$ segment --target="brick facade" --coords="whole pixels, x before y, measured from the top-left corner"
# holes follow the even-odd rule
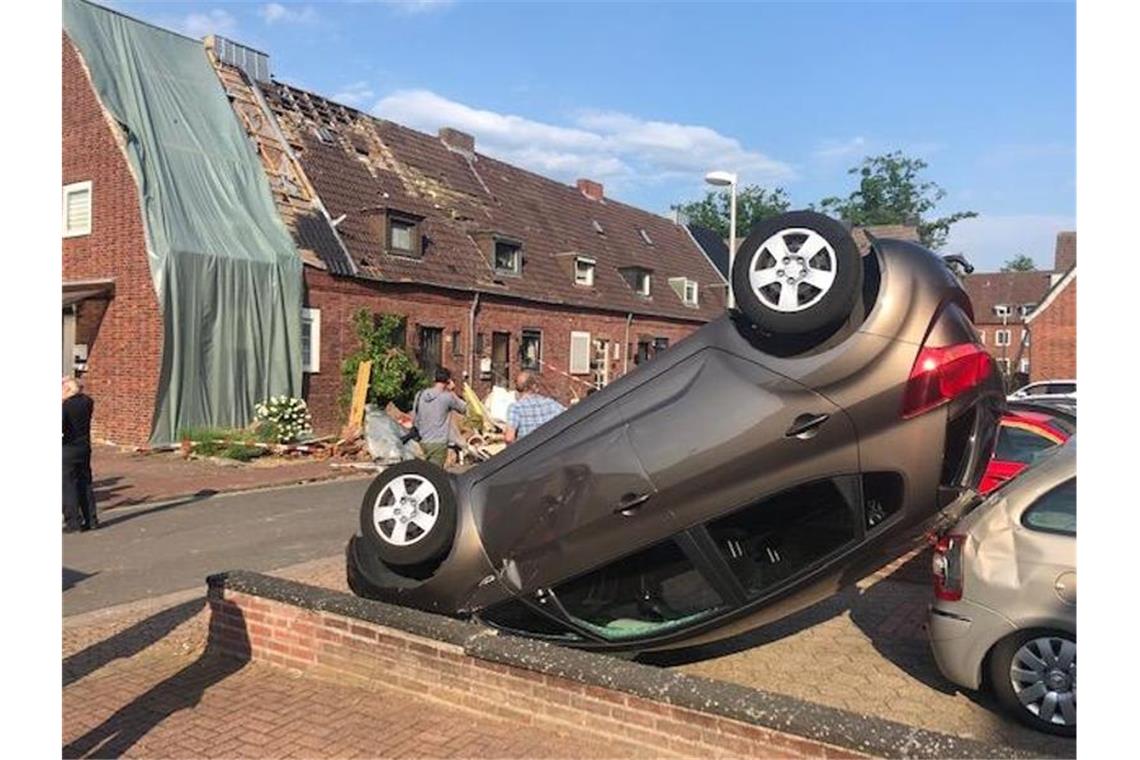
[[[406,317],[408,347],[414,351],[419,350],[419,327],[440,328],[443,335],[442,363],[458,376],[474,367],[470,383],[481,397],[490,391],[491,383],[480,371],[478,357],[472,366],[470,318],[475,294],[416,285],[405,285],[333,276],[319,269],[306,267],[307,307],[321,310],[320,373],[306,374],[305,392],[317,433],[333,433],[343,424],[345,413],[338,401],[343,389],[340,362],[358,346],[351,318],[361,308],[376,314],[391,313]],[[483,356],[490,357],[493,332],[509,333],[509,376],[519,370],[519,342],[524,329],[538,329],[541,334],[541,366],[538,376],[541,391],[566,403],[587,393],[589,377],[584,375],[568,376],[571,331],[590,332],[591,338],[609,341],[610,381],[635,366],[634,359],[639,338],[666,338],[671,346],[700,326],[701,322],[685,322],[634,315],[626,337],[627,314],[541,304],[484,294],[480,296],[475,316],[475,332],[482,335]]]
[[[84,376],[87,392],[97,401],[92,433],[100,439],[124,443],[143,443],[149,436],[159,376],[163,326],[151,278],[137,186],[78,55],[65,35],[62,46],[62,182],[92,181],[92,231],[87,235],[62,240],[63,280],[69,282],[113,278],[115,294],[110,302],[91,300],[80,303],[77,318],[77,342],[88,344],[87,370]]]
[[[1032,345],[1031,381],[1054,379],[1073,379],[1077,378],[1076,353],[1076,278],[1075,273],[1071,279],[1034,318],[1031,323]]]

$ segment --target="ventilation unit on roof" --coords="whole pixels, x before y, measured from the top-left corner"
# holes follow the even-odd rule
[[[271,78],[268,55],[254,49],[217,35],[213,35],[207,38],[206,46],[212,48],[215,54],[221,62],[237,67],[247,74],[253,80],[259,82],[269,82]]]
[[[639,231],[641,236],[645,243],[649,245],[653,245],[654,244],[652,239],[646,230],[642,228]]]
[[[595,232],[599,234],[605,234],[604,228],[599,221],[593,220],[592,222]]]

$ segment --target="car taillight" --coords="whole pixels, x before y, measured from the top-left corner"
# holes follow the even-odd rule
[[[908,419],[945,403],[983,383],[993,371],[993,359],[982,346],[971,343],[942,347],[923,347],[920,351],[911,372],[905,389],[902,416]]]
[[[934,592],[937,600],[956,601],[961,599],[963,591],[963,550],[965,535],[949,534],[938,539],[933,551],[932,567],[934,582]]]

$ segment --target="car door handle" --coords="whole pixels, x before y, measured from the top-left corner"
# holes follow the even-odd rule
[[[821,425],[829,419],[830,414],[802,414],[796,418],[792,425],[786,432],[786,437],[797,437],[802,439],[806,439],[812,437]]]
[[[621,514],[629,517],[648,501],[651,495],[651,491],[639,494],[635,493],[628,493],[622,496],[617,505],[613,511],[616,514]]]

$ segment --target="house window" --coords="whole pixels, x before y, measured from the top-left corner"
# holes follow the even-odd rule
[[[996,360],[1002,372],[1007,375],[1010,373],[1010,368],[1011,364],[1009,358],[1000,357],[996,359]]]
[[[635,365],[639,365],[648,361],[651,357],[652,345],[652,341],[644,339],[638,341],[634,360]]]
[[[463,355],[461,338],[461,332],[458,330],[453,330],[451,334],[452,350],[452,357],[460,357]]]
[[[670,284],[686,306],[696,307],[699,305],[698,300],[698,294],[699,290],[697,282],[683,277],[676,277],[668,279]]]
[[[569,369],[570,374],[588,374],[590,370],[590,359],[591,337],[590,332],[571,331],[570,336],[570,346]]]
[[[1036,307],[1036,304],[1024,304],[1019,307],[1020,317],[1025,318],[1032,314]]]
[[[665,351],[669,346],[669,339],[666,337],[656,337],[653,342],[653,350],[654,356],[661,352]]]
[[[422,256],[421,237],[418,222],[412,218],[390,215],[387,218],[387,252],[392,255],[418,257]]]
[[[514,275],[519,275],[521,271],[521,244],[496,239],[494,251],[494,269],[496,273]]]
[[[521,369],[539,372],[541,365],[541,331],[534,329],[522,329],[519,347],[519,360]]]
[[[1007,329],[995,330],[995,346],[1006,346],[1010,345],[1011,331]]]
[[[575,284],[591,287],[594,285],[594,280],[596,265],[595,260],[586,258],[575,258]]]
[[[629,268],[622,270],[622,274],[631,288],[639,295],[643,297],[649,297],[651,293],[650,271],[642,268]]]
[[[1026,374],[1028,374],[1029,370],[1029,359],[1025,358],[1022,358],[1019,363],[1019,372]]]
[[[63,237],[73,237],[91,234],[92,224],[92,181],[84,181],[63,186]]]
[[[1004,304],[998,304],[993,307],[995,315],[999,317],[1006,317],[1010,315],[1011,311],[1009,306]]]
[[[986,341],[986,334],[985,330],[978,330],[979,340],[982,345],[985,345]]]
[[[443,332],[442,328],[419,326],[419,363],[428,378],[432,378],[436,369],[442,365],[442,350]]]
[[[320,373],[320,341],[321,313],[319,309],[303,308],[301,323],[301,345],[302,367],[303,371],[309,373]]]

